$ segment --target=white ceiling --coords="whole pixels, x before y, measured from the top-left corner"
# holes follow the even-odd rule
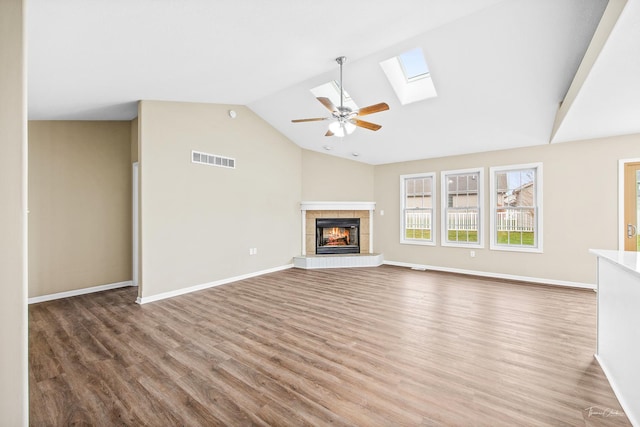
[[[312,1],[308,0],[234,1],[210,0],[31,0],[27,1],[28,79],[29,118],[33,120],[129,120],[137,115],[136,101],[145,99],[246,105],[301,147],[375,164],[549,143],[556,113],[571,83],[605,7],[607,0],[341,0]],[[639,0],[630,1],[553,141],[640,132],[638,84],[640,57]],[[376,133],[362,128],[346,138],[324,137],[327,122],[291,124],[291,119],[324,116],[327,112],[308,90],[339,76],[335,56],[348,56],[344,69],[344,86],[360,107],[386,101],[392,109],[366,117],[384,127]],[[418,45],[424,50],[439,97],[401,107],[378,63]]]
[[[618,135],[640,133],[640,0],[628,0],[607,41],[590,71],[561,125],[553,137],[552,142],[560,142]]]

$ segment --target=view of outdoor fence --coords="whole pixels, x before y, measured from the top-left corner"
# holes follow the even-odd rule
[[[467,211],[451,212],[451,211],[447,213],[447,230],[451,230],[468,231],[478,230],[478,220],[479,216],[477,211]]]
[[[405,224],[405,228],[409,229],[430,230],[432,229],[432,216],[431,212],[406,212]]]
[[[497,231],[534,232],[534,213],[533,209],[500,209],[496,214],[496,227]],[[471,231],[478,230],[478,213],[465,211],[463,212],[449,212],[447,215],[447,229],[452,230]],[[421,211],[407,211],[405,219],[405,229],[432,230],[432,213]]]
[[[526,209],[502,209],[497,212],[496,219],[496,229],[499,231],[534,232],[534,213],[533,209]]]

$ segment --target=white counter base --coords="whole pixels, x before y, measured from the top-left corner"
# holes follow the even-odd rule
[[[633,425],[640,426],[640,284],[640,254],[634,252],[591,250],[598,258],[598,295],[597,299],[598,315],[597,319],[598,336],[596,357],[628,418]]]

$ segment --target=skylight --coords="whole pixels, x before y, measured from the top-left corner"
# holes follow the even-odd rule
[[[429,70],[425,59],[421,49],[419,48],[415,48],[399,55],[398,57],[407,81],[412,81],[421,78],[427,77],[429,74]]]
[[[334,80],[321,85],[311,89],[312,94],[316,97],[325,97],[330,99],[335,106],[340,106],[340,92],[339,83]],[[358,110],[358,108],[354,101],[351,98],[346,90],[344,92],[344,99],[343,104],[345,107],[349,107],[353,111]]]
[[[421,48],[414,48],[399,55],[391,58],[380,63],[401,104],[404,105],[431,98],[438,96],[437,95],[426,60],[425,59]]]

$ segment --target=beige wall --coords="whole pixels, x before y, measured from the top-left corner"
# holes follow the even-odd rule
[[[588,248],[617,249],[617,214],[618,208],[617,191],[618,159],[640,157],[640,134],[595,140],[557,144],[377,166],[375,170],[375,197],[377,208],[374,224],[374,251],[384,253],[385,260],[416,264],[581,283],[595,284],[596,265],[595,258],[588,253]],[[485,249],[475,249],[476,257],[471,259],[469,249],[434,246],[403,245],[399,243],[400,226],[399,205],[399,176],[403,174],[437,172],[438,201],[442,200],[440,196],[440,171],[473,168],[485,168],[485,216]],[[489,218],[486,213],[489,206],[489,167],[528,163],[543,162],[544,254],[489,251]],[[440,211],[438,211],[437,236],[440,243]],[[380,210],[384,210],[386,215],[380,216]]]
[[[131,121],[131,131],[130,135],[131,145],[131,162],[133,163],[138,162],[138,119],[136,118]]]
[[[2,295],[0,302],[0,388],[0,424],[8,426],[26,426],[28,421],[27,340],[26,282],[26,186],[26,116],[24,52],[24,14],[22,0],[1,0],[0,5],[0,78],[0,198],[0,285]]]
[[[31,200],[30,297],[131,279],[130,260],[130,164],[143,149],[152,174],[144,183],[154,189],[152,202],[140,207],[148,233],[140,254],[150,249],[156,258],[143,258],[147,263],[174,260],[176,248],[166,248],[165,241],[184,244],[193,259],[169,269],[169,283],[143,294],[147,296],[288,264],[287,256],[299,255],[299,201],[304,200],[331,201],[377,201],[375,251],[384,253],[386,260],[408,263],[582,283],[594,283],[595,266],[587,248],[615,248],[617,244],[617,159],[640,156],[638,135],[376,166],[367,165],[298,148],[248,110],[234,106],[242,114],[234,121],[227,116],[229,106],[154,102],[146,101],[144,132],[137,119],[131,122],[35,122],[31,124]],[[485,167],[485,202],[488,207],[488,167],[540,161],[544,163],[544,254],[509,253],[489,250],[489,218],[485,215],[485,247],[470,258],[468,249],[401,245],[399,241],[399,174],[437,172],[436,192],[440,192],[439,171]],[[100,182],[115,186],[110,194],[120,201],[107,204],[120,214],[107,214],[101,207],[87,216],[101,221],[119,219],[109,225],[112,233],[100,231],[67,232],[83,225],[73,204],[96,208],[99,202],[88,202],[96,169],[106,165],[105,156],[119,165],[99,173],[111,174]],[[188,163],[191,149],[238,158],[238,169],[233,171]],[[266,206],[266,216],[289,217],[292,204],[295,212],[293,222],[276,220],[279,231],[262,232],[256,203]],[[207,239],[218,239],[219,230],[208,222],[207,214],[230,225],[223,232],[237,235],[222,245],[212,245]],[[118,242],[97,246],[91,234],[106,233]],[[85,165],[83,180],[69,174],[79,164]],[[159,271],[147,264],[139,274]],[[138,133],[144,133],[145,148],[138,145]],[[248,256],[249,247],[258,247],[258,256]],[[273,240],[282,242],[279,248],[268,250]],[[172,193],[182,203],[170,205]],[[121,248],[106,255],[106,246]],[[237,220],[250,224],[247,228],[237,227]],[[196,194],[209,195],[205,200],[197,200]],[[184,266],[191,268],[185,277],[181,272]],[[52,158],[64,166],[53,168]],[[169,212],[165,217],[155,215],[156,211]],[[281,200],[286,204],[274,206],[274,200]],[[180,218],[195,218],[185,224]],[[78,191],[86,193],[78,201]],[[106,143],[115,137],[117,144]]]
[[[307,150],[302,150],[302,201],[374,201],[374,166]]]
[[[29,296],[33,297],[131,280],[131,122],[113,122],[33,121],[29,124]]]
[[[139,162],[139,132],[138,119],[137,117],[131,121],[131,160],[132,164]],[[138,217],[131,220],[137,222],[138,229],[137,238],[139,243],[140,239],[140,216],[138,211]],[[136,285],[141,282],[140,275],[141,273],[138,267],[137,277],[132,277],[132,279]],[[137,266],[141,265],[141,252],[138,244],[137,252],[138,262]],[[140,178],[138,172],[138,178],[136,184],[138,189],[140,186]],[[139,211],[139,193],[137,202]],[[137,274],[134,270],[133,274]]]
[[[189,287],[291,264],[293,256],[300,255],[301,150],[246,107],[190,103],[141,101],[139,111],[141,194],[141,243],[142,263],[141,297],[145,298]],[[191,163],[191,150],[235,158],[237,163],[235,170]],[[237,119],[231,119],[227,111],[232,108],[237,111]],[[249,248],[258,248],[258,255],[249,255]]]

